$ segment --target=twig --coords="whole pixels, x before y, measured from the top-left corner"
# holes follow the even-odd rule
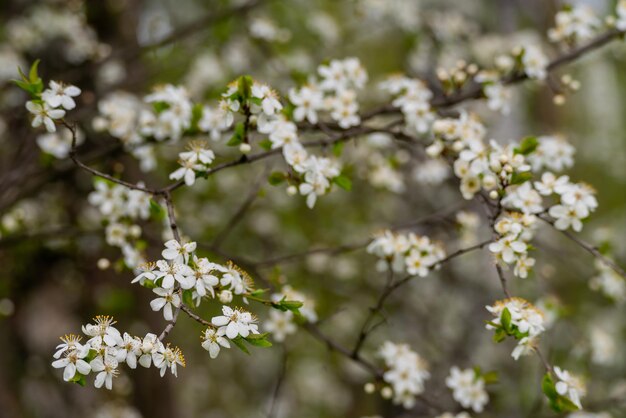
[[[267,175],[263,174],[257,178],[257,179],[250,189],[246,198],[236,212],[231,217],[226,224],[226,226],[217,234],[211,246],[216,249],[220,247],[224,241],[232,231],[237,224],[243,220],[245,214],[251,207],[258,195],[260,189]]]
[[[602,254],[596,247],[586,242],[570,232],[571,231],[557,229],[554,225],[553,221],[544,215],[538,215],[539,218],[553,227],[553,228],[561,233],[577,244],[614,271],[622,277],[626,279],[626,272],[614,262],[610,259]]]

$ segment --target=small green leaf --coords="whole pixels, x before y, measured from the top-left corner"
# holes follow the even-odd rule
[[[251,95],[251,88],[253,84],[253,80],[250,76],[246,75],[239,77],[238,82],[238,92],[241,97],[244,101],[249,99]]]
[[[244,123],[242,122],[238,122],[235,126],[234,132],[232,136],[229,140],[226,145],[231,146],[237,146],[241,144],[243,142],[245,130]]]
[[[512,329],[511,326],[511,314],[508,308],[504,308],[504,309],[501,315],[501,322],[504,329],[507,333],[510,333]]]
[[[158,114],[166,110],[170,107],[170,104],[165,102],[154,102],[153,104],[153,108],[156,113]]]
[[[498,378],[498,372],[496,371],[491,371],[482,375],[483,379],[485,382],[485,384],[490,384],[497,383],[499,379]]]
[[[510,184],[514,185],[521,184],[531,179],[532,177],[532,173],[530,172],[514,172],[512,175],[511,179]]]
[[[524,155],[528,155],[535,151],[539,144],[537,137],[531,136],[525,138],[521,141],[520,146],[514,149],[514,153]]]
[[[344,148],[345,142],[335,142],[337,143],[333,144],[332,151],[334,156],[338,158],[341,156]]]
[[[493,336],[493,341],[497,343],[499,343],[505,340],[507,336],[507,333],[501,328],[497,328]]]
[[[268,181],[271,185],[275,186],[280,184],[286,180],[286,174],[282,172],[278,171],[273,171],[268,177]]]
[[[188,290],[184,290],[182,294],[183,298],[183,302],[187,305],[192,306],[194,305],[193,297],[193,293],[192,289],[186,289]]]
[[[244,343],[244,339],[240,336],[237,336],[237,337],[231,340],[240,350],[249,355],[250,353],[248,349],[245,345]]]
[[[34,84],[41,80],[40,79],[38,75],[38,66],[41,60],[37,59],[31,66],[29,73],[29,81]]]
[[[251,296],[256,297],[257,297],[267,292],[267,289],[257,289],[250,293]]]
[[[352,183],[350,179],[346,176],[342,174],[334,178],[333,177],[333,182],[339,186],[340,187],[347,191],[350,191],[352,187]]]
[[[75,383],[79,384],[79,385],[84,387],[86,384],[86,380],[85,375],[80,374],[77,371],[73,378],[72,378],[68,381]]]
[[[272,142],[268,139],[264,139],[258,143],[261,148],[267,151],[269,151],[272,147]]]
[[[166,212],[164,208],[160,205],[153,199],[151,198],[149,202],[150,206],[150,213],[153,219],[158,220],[162,220],[166,217]]]
[[[143,282],[143,287],[145,287],[149,289],[153,289],[157,287],[156,283],[153,280],[147,279]]]
[[[266,348],[272,346],[272,343],[267,339],[268,335],[268,333],[263,333],[265,334],[251,334],[247,337],[245,339],[250,345],[260,347]]]
[[[555,399],[559,396],[556,390],[555,385],[550,374],[546,373],[543,378],[542,380],[542,384],[541,385],[543,393],[551,400]]]
[[[283,300],[280,302],[281,306],[282,306],[288,310],[292,311],[296,311],[303,306],[303,302],[299,301],[291,300]]]

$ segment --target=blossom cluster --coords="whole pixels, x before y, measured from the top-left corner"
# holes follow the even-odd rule
[[[151,207],[150,195],[140,190],[131,189],[118,184],[114,184],[104,180],[98,180],[94,182],[95,190],[89,194],[88,199],[89,203],[97,208],[106,222],[105,235],[107,244],[120,248],[124,256],[124,261],[127,267],[135,268],[143,262],[139,242],[142,231],[137,221],[149,219]]]
[[[498,235],[499,239],[489,245],[489,249],[494,255],[498,263],[503,266],[514,264],[514,274],[518,277],[523,278],[527,278],[529,272],[535,264],[535,259],[528,256],[528,251],[530,247],[530,240],[533,238],[536,227],[537,217],[534,215],[515,212],[504,212],[495,223],[494,230]]]
[[[396,344],[387,340],[381,347],[378,354],[383,358],[387,369],[383,375],[383,379],[386,383],[390,384],[393,392],[393,401],[397,404],[401,404],[408,409],[415,405],[415,397],[424,391],[425,381],[430,378],[427,364],[418,353],[412,351],[408,345],[404,344]]]
[[[78,87],[71,85],[67,85],[54,81],[50,81],[49,88],[40,93],[35,91],[34,93],[35,99],[26,103],[27,110],[33,115],[32,123],[32,127],[36,128],[43,125],[49,133],[56,132],[56,126],[55,121],[63,118],[68,110],[74,109],[76,105],[74,98],[80,95],[81,91]]]
[[[595,266],[598,274],[591,278],[589,284],[590,288],[600,292],[607,297],[619,303],[626,302],[626,280],[603,262],[599,260],[595,260]]]
[[[185,359],[180,349],[163,344],[155,334],[148,333],[142,338],[131,335],[127,333],[121,334],[119,330],[113,326],[116,322],[109,316],[96,316],[93,324],[84,325],[81,330],[89,338],[84,345],[80,342],[82,337],[72,334],[61,337],[62,343],[57,346],[57,350],[53,356],[56,360],[51,364],[55,368],[64,368],[63,377],[65,381],[79,383],[84,385],[86,376],[91,373],[95,374],[94,386],[98,388],[105,386],[108,390],[112,390],[113,378],[119,376],[119,366],[124,363],[133,370],[138,364],[146,368],[153,366],[161,370],[159,374],[163,377],[168,368],[177,376],[177,366],[185,367]]]
[[[163,259],[143,264],[140,268],[141,272],[131,281],[150,288],[159,296],[151,302],[152,309],[158,311],[162,309],[166,320],[171,320],[173,315],[173,309],[179,307],[182,302],[180,290],[189,292],[189,296],[198,307],[204,297],[218,297],[222,303],[230,303],[235,295],[243,295],[251,290],[253,286],[252,280],[248,274],[232,263],[225,265],[210,262],[206,257],[199,257],[194,253],[198,244],[194,242],[181,243],[175,240],[170,240],[165,243],[165,248],[162,252]]]
[[[19,18],[13,19],[7,24],[6,31],[10,44],[20,51],[25,52],[39,52],[44,45],[53,40],[62,39],[64,47],[61,51],[69,62],[78,64],[88,59],[100,57],[107,55],[110,48],[98,41],[95,31],[89,26],[84,12],[62,7],[53,7],[41,4],[30,10]]]
[[[278,342],[284,341],[288,335],[294,334],[297,330],[296,315],[292,310],[280,310],[274,309],[269,312],[269,317],[265,322],[264,329],[271,334],[274,340]],[[318,317],[315,308],[315,304],[313,300],[302,293],[294,289],[290,285],[282,286],[280,293],[275,293],[271,296],[271,300],[278,303],[282,300],[302,301],[302,306],[299,307],[299,314],[307,321],[313,323],[317,321]]]
[[[392,76],[380,84],[380,88],[388,93],[392,94],[395,98],[392,103],[393,106],[401,109],[406,126],[410,131],[422,134],[429,132],[431,126],[435,119],[435,114],[430,104],[433,94],[423,81],[401,76]]]
[[[385,270],[389,265],[394,272],[400,273],[405,272],[412,276],[416,275],[422,277],[427,276],[430,270],[438,266],[439,262],[445,257],[445,252],[443,248],[439,243],[433,242],[427,237],[423,236],[419,236],[413,233],[403,234],[395,233],[391,231],[384,231],[372,240],[367,248],[368,252],[375,255],[380,258],[378,265],[378,269]]]
[[[455,366],[450,369],[450,374],[446,379],[446,386],[452,390],[454,399],[458,402],[465,408],[470,408],[478,413],[482,412],[489,400],[489,396],[485,388],[486,382],[484,377],[475,369],[464,369],[462,370]]]
[[[512,357],[517,361],[520,356],[527,355],[533,352],[537,344],[539,335],[545,330],[544,317],[544,313],[525,299],[515,297],[498,301],[493,305],[485,307],[494,317],[486,326],[487,329],[495,331],[494,339],[497,343],[503,340],[508,336],[513,336],[518,342],[518,344],[512,353]]]
[[[188,186],[192,186],[196,179],[196,172],[206,172],[209,165],[214,161],[215,155],[213,151],[207,148],[207,142],[205,141],[196,140],[189,143],[187,151],[179,153],[179,164],[182,166],[170,174],[170,179],[177,180],[184,179],[185,184]]]

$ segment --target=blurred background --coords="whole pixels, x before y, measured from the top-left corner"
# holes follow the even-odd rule
[[[362,390],[372,377],[301,330],[270,349],[255,349],[250,357],[236,350],[223,351],[215,361],[199,346],[200,325],[183,316],[168,339],[184,351],[188,367],[161,379],[156,369],[123,370],[111,392],[66,383],[50,365],[59,335],[76,332],[96,314],[114,315],[119,329],[138,335],[161,331],[165,324],[161,314],[150,311],[151,291],[129,284],[134,276],[120,249],[106,244],[101,216],[86,200],[94,181],[65,158],[55,158],[30,124],[24,105],[27,96],[9,81],[38,58],[43,79],[64,80],[84,90],[72,115],[84,133],[81,158],[106,172],[151,185],[166,185],[181,146],[164,144],[152,150],[158,168],[149,172],[110,135],[94,129],[93,122],[107,97],[114,93],[141,98],[157,83],[184,84],[195,101],[212,101],[238,76],[246,73],[275,87],[283,97],[327,59],[357,56],[369,73],[370,82],[359,101],[365,110],[385,100],[376,85],[392,72],[433,80],[437,67],[451,68],[460,59],[491,67],[494,56],[528,39],[542,43],[552,58],[560,51],[545,36],[563,2],[548,0],[175,0],[1,0],[0,9],[0,417],[296,417],[433,416],[419,410],[408,412]],[[400,225],[443,242],[449,252],[491,236],[479,206],[463,200],[449,172],[424,168],[424,156],[399,147],[379,148],[380,138],[370,138],[362,145],[347,143],[341,160],[352,171],[353,191],[333,191],[309,211],[301,198],[288,196],[283,188],[258,183],[280,160],[230,169],[175,194],[181,231],[200,244],[200,252],[218,261],[232,259],[275,284],[289,284],[313,300],[324,331],[348,346],[357,338],[359,327],[383,287],[385,277],[375,269],[376,259],[361,244],[377,230]],[[500,382],[489,389],[491,400],[483,417],[551,417],[540,390],[541,366],[533,356],[512,362],[510,341],[497,346],[484,328],[485,306],[500,298],[501,291],[486,250],[456,259],[426,279],[412,283],[388,301],[385,326],[376,329],[363,354],[382,366],[375,352],[383,341],[405,342],[427,359],[433,376],[426,393],[455,409],[444,381],[452,365],[500,371]],[[511,114],[504,116],[490,112],[482,102],[468,105],[487,125],[489,137],[503,143],[530,135],[562,135],[576,147],[576,165],[566,173],[575,181],[587,181],[596,189],[600,207],[581,232],[585,239],[598,245],[624,267],[626,257],[626,44],[617,41],[558,72],[580,80],[581,89],[556,106],[548,86],[530,83],[515,86]],[[626,418],[626,291],[619,278],[603,279],[592,257],[550,229],[536,238],[538,264],[530,280],[512,279],[513,292],[545,307],[554,321],[541,344],[550,360],[587,377],[589,394],[583,403],[592,411]],[[161,252],[163,223],[155,218],[141,223],[145,258],[154,260]],[[601,17],[614,12],[615,1],[583,0]],[[221,234],[234,213],[250,199],[250,206],[229,234]],[[219,146],[218,155],[233,158],[234,151]],[[207,318],[216,312],[212,305],[198,311]],[[301,256],[312,248],[325,250]],[[415,222],[435,213],[427,222]]]

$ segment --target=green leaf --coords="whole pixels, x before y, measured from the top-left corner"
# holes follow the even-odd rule
[[[344,149],[345,142],[337,142],[333,144],[332,151],[333,155],[338,158],[342,155],[343,147]]]
[[[532,177],[532,173],[530,172],[514,172],[512,175],[510,183],[511,185],[521,184],[531,179]]]
[[[350,191],[352,187],[352,183],[350,179],[346,176],[342,174],[338,176],[334,178],[333,177],[333,182],[345,190]]]
[[[160,205],[153,199],[151,198],[149,202],[150,208],[150,213],[153,219],[158,220],[162,220],[166,217],[166,212],[164,208]]]
[[[507,336],[507,333],[501,328],[497,328],[493,336],[493,341],[497,343],[499,343],[505,340]]]
[[[251,296],[256,297],[257,297],[267,292],[268,289],[257,289],[250,293]]]
[[[251,334],[247,337],[245,339],[249,344],[253,346],[266,348],[272,346],[272,343],[267,339],[268,335],[268,333],[265,333],[261,334]]]
[[[237,146],[241,144],[243,142],[245,130],[244,123],[242,122],[238,122],[235,126],[234,132],[232,136],[229,140],[226,145],[231,146]]]
[[[497,383],[499,379],[498,378],[498,372],[496,371],[491,371],[486,373],[482,376],[485,383],[486,384],[490,384]]]
[[[198,103],[197,103],[193,105],[192,110],[192,114],[190,127],[189,131],[191,131],[191,133],[197,132],[199,131],[198,124],[202,117],[203,113],[203,108],[202,104]]]
[[[183,298],[183,302],[187,305],[193,306],[194,305],[193,296],[193,290],[191,289],[186,289],[188,290],[184,290],[182,294]]]
[[[268,139],[264,139],[258,143],[261,148],[267,151],[271,150],[272,146],[272,142]]]
[[[148,279],[146,279],[143,284],[143,287],[145,287],[148,289],[153,289],[157,287],[156,283],[152,280]]]
[[[239,77],[238,82],[238,92],[241,97],[244,101],[249,99],[251,95],[251,88],[253,84],[253,80],[250,76],[246,75]]]
[[[77,371],[73,378],[72,378],[68,381],[75,383],[79,384],[79,385],[84,387],[86,384],[86,376],[79,373]]]
[[[38,66],[41,60],[37,59],[31,66],[29,73],[29,81],[34,84],[41,80],[40,79],[38,75]]]
[[[156,113],[158,114],[166,110],[170,107],[170,104],[165,102],[154,102],[153,104],[153,108]]]
[[[504,308],[504,309],[501,315],[501,322],[504,329],[507,333],[510,333],[512,329],[511,326],[511,314],[508,308]]]
[[[275,186],[280,184],[285,181],[287,177],[285,173],[278,171],[273,171],[268,177],[268,181],[271,185]]]
[[[240,350],[249,355],[250,353],[248,349],[245,345],[244,343],[244,339],[240,336],[235,337],[237,338],[231,340]]]
[[[303,302],[299,301],[291,300],[283,300],[280,302],[281,306],[282,306],[288,310],[293,311],[297,311],[303,306]]]
[[[549,398],[547,399],[553,400],[557,398],[559,396],[556,390],[555,385],[550,374],[551,373],[546,373],[543,378],[542,380],[542,384],[541,385],[543,393]]]
[[[528,155],[535,151],[539,144],[537,137],[533,136],[524,138],[521,142],[520,146],[514,149],[514,153],[524,155]]]

